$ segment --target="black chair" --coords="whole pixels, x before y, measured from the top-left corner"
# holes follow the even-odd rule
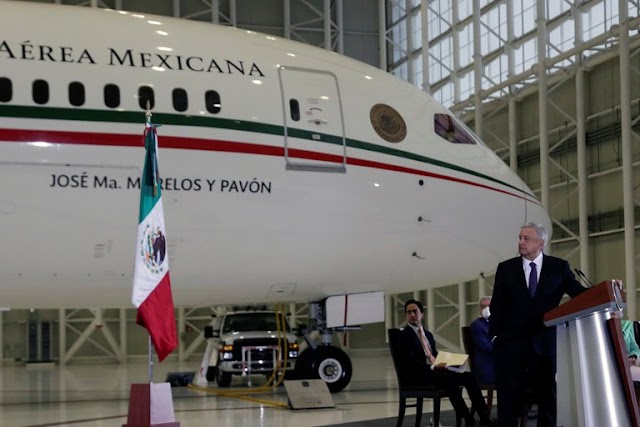
[[[398,351],[400,336],[400,329],[389,329],[388,334],[390,350],[398,380],[399,394],[399,409],[396,427],[402,426],[406,408],[416,408],[416,419],[415,426],[419,427],[421,422],[423,407],[423,399],[428,398],[433,399],[433,426],[439,426],[440,416],[440,406],[441,398],[447,397],[446,392],[441,388],[429,384],[418,386],[408,385],[404,383],[404,376],[400,374],[403,368],[400,364]],[[461,427],[461,418],[456,413],[456,426]],[[416,404],[407,404],[407,399],[416,398]]]
[[[471,332],[470,326],[464,326],[461,328],[463,344],[465,351],[469,356],[469,364],[472,374],[474,367],[474,358],[475,354]],[[486,401],[489,412],[490,414],[492,409],[494,391],[496,390],[496,384],[479,384],[480,389],[487,392]],[[472,406],[470,411],[473,416],[476,409]]]

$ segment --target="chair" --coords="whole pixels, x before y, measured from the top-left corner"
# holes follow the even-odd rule
[[[469,365],[472,373],[473,373],[473,369],[475,353],[473,345],[473,341],[471,333],[471,330],[469,326],[464,326],[461,328],[463,344],[465,351],[469,356]],[[492,408],[494,391],[496,390],[496,384],[479,384],[480,389],[487,392],[486,400],[489,413],[491,413]],[[470,411],[473,416],[476,409],[472,406]]]
[[[400,365],[398,350],[400,337],[400,329],[389,329],[388,334],[390,350],[398,380],[399,394],[399,409],[396,427],[402,426],[406,408],[416,408],[416,419],[415,426],[419,427],[421,422],[423,406],[423,399],[428,398],[433,399],[433,426],[439,426],[440,416],[440,403],[442,398],[447,396],[444,390],[433,385],[422,385],[418,387],[405,384],[404,378],[400,373],[402,369]],[[461,418],[456,413],[456,426],[461,427]],[[416,398],[416,404],[407,404],[407,399]]]

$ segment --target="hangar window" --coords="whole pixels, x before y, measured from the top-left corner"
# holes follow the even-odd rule
[[[295,99],[290,99],[289,103],[290,105],[290,113],[292,120],[297,121],[301,120],[300,119],[300,114],[299,101]]]
[[[434,129],[437,134],[446,140],[452,143],[467,144],[476,144],[477,140],[466,126],[455,118],[447,114],[434,114]]]
[[[50,93],[49,92],[49,87],[48,83],[44,80],[38,79],[33,82],[32,87],[32,93],[33,101],[37,104],[43,105],[49,102]]]
[[[69,100],[72,105],[77,107],[84,105],[86,97],[85,94],[85,88],[83,84],[79,82],[71,82],[69,85]]]
[[[106,106],[110,108],[116,108],[120,106],[120,90],[118,86],[114,84],[106,84],[104,87],[104,101]]]
[[[217,91],[210,90],[205,92],[205,106],[208,112],[215,114],[219,113],[221,109],[221,103],[220,96]]]
[[[12,97],[12,83],[10,79],[9,78],[1,77],[0,80],[0,102],[7,102],[11,101]]]
[[[152,88],[148,86],[140,86],[138,90],[138,94],[139,106],[144,110],[150,109],[150,110],[154,108],[155,103],[154,92]]]
[[[176,111],[183,112],[187,110],[188,106],[188,99],[187,92],[183,89],[177,88],[172,91],[172,96],[173,106]]]

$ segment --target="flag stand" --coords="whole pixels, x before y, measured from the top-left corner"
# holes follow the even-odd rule
[[[172,398],[171,388],[169,382],[159,383],[153,383],[153,345],[149,337],[149,383],[135,384],[131,384],[127,422],[121,427],[179,427],[180,423],[175,421],[175,417]]]

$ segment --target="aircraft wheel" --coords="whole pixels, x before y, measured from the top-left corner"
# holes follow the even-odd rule
[[[218,367],[216,370],[216,381],[218,385],[218,387],[225,387],[225,388],[230,386],[232,378],[232,374],[224,372]]]
[[[303,352],[299,354],[295,364],[295,379],[305,379],[318,378],[313,376],[312,366],[313,362],[313,358],[315,357],[313,348],[306,348]]]
[[[349,358],[345,352],[334,346],[320,346],[314,350],[310,348],[304,351],[298,358],[296,362],[296,373],[303,375],[298,378],[321,379],[325,381],[331,393],[335,393],[344,389],[349,383],[352,376],[352,365]]]

